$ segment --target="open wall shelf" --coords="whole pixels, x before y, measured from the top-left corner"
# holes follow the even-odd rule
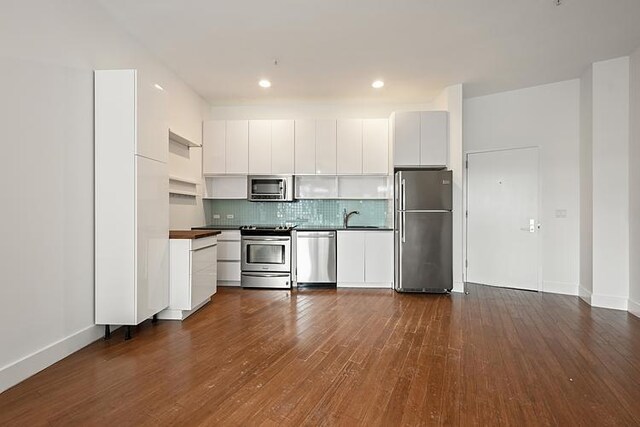
[[[179,135],[169,129],[169,140],[185,146],[191,148],[196,147],[200,147],[203,145],[190,141],[190,140]]]

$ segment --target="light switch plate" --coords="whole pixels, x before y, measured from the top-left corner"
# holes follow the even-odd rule
[[[214,214],[213,217],[215,219],[219,219],[221,218],[220,214]]]
[[[565,209],[556,209],[555,212],[555,217],[558,218],[566,218],[567,216],[567,210]]]
[[[232,214],[227,214],[226,217],[228,219],[234,219],[234,215]]]

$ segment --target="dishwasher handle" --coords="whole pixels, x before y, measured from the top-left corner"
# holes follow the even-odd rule
[[[298,232],[297,234],[298,238],[334,238],[335,236],[335,232]]]

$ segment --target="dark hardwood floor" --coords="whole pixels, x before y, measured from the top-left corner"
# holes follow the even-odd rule
[[[137,329],[133,340],[125,342],[119,329],[110,341],[98,341],[0,395],[0,425],[355,425],[640,425],[640,320],[626,313],[592,308],[573,297],[471,286],[469,296],[400,295],[388,290],[253,291],[222,288],[210,304],[184,322],[147,322]]]

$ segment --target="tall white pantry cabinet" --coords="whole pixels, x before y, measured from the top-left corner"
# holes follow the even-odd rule
[[[130,338],[130,327],[154,316],[169,305],[169,227],[168,150],[168,106],[167,95],[161,87],[142,78],[137,70],[96,70],[94,83],[95,123],[95,324],[105,325],[105,338],[110,334],[109,325],[126,325],[125,338]]]

